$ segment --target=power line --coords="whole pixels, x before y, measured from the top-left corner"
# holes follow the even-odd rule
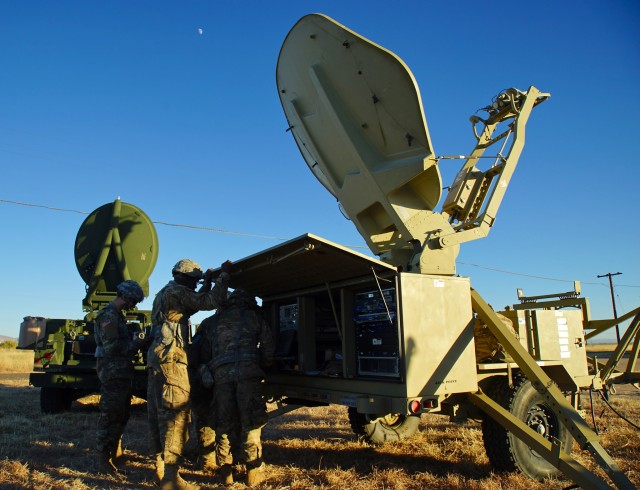
[[[566,280],[557,278],[553,278],[542,276],[516,272],[508,271],[501,269],[493,268],[465,262],[458,261],[459,264],[463,264],[483,269],[507,274],[527,277],[546,280],[560,282],[574,283],[574,280]],[[606,285],[601,283],[595,282],[579,281],[583,284],[604,286]]]
[[[244,236],[254,237],[259,238],[271,239],[283,241],[289,240],[289,238],[285,238],[265,235],[261,235],[227,230],[218,229],[209,227],[198,226],[194,225],[176,224],[159,221],[153,221],[154,224],[158,224],[167,226],[201,230],[206,231]]]
[[[153,223],[166,226],[200,230],[205,231],[243,236],[276,240],[281,241],[286,241],[290,238],[285,238],[273,236],[248,233],[201,226],[171,223],[160,221],[152,221]],[[458,264],[465,265],[500,273],[544,280],[559,282],[573,283],[575,281],[516,272],[499,269],[466,262],[458,261]],[[30,203],[26,203],[12,200],[0,199],[0,202],[17,205],[44,209],[61,212],[69,212],[86,215],[91,214],[88,212]],[[581,281],[582,284],[603,286],[607,286],[604,283]],[[617,284],[615,288],[626,287],[640,288],[638,285],[631,285]],[[362,246],[345,245],[350,248],[367,248]]]
[[[501,273],[520,276],[533,278],[537,279],[561,282],[573,283],[575,280],[568,280],[543,276],[515,272],[469,263],[459,261],[456,263],[470,266]],[[591,282],[579,280],[581,284],[602,286],[605,287],[608,285],[602,283],[596,282]],[[623,287],[640,288],[640,285],[616,284],[615,288]]]
[[[60,208],[48,206],[22,202],[0,199],[0,202],[8,203],[13,204],[30,207],[34,207],[46,209],[55,211],[68,212],[78,213],[79,214],[88,215],[89,213],[87,212],[75,210]]]
[[[155,224],[158,224],[166,226],[177,227],[207,231],[245,236],[260,238],[264,238],[285,241],[290,238],[284,238],[272,236],[247,233],[240,232],[193,225],[179,224],[169,223],[161,221],[151,221]],[[55,207],[43,205],[0,199],[1,202],[24,206],[40,208],[54,211],[67,212],[71,212],[85,215],[89,215],[89,212]]]

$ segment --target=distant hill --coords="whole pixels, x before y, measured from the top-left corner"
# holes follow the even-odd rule
[[[17,338],[13,337],[6,336],[2,335],[0,335],[0,343],[1,343],[8,340],[12,340],[17,341]]]

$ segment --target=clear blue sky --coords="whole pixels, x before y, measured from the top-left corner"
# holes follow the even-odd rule
[[[553,97],[535,110],[529,122],[525,150],[489,237],[462,245],[457,267],[496,309],[515,302],[517,286],[532,295],[570,290],[573,279],[581,280],[595,318],[611,317],[611,300],[607,280],[595,277],[608,272],[623,272],[614,278],[619,313],[640,305],[639,227],[637,218],[639,170],[637,142],[640,137],[640,3],[634,0],[546,2],[303,1],[151,1],[7,1],[0,3],[0,199],[87,212],[118,197],[140,207],[154,220],[246,233],[231,234],[157,225],[161,252],[150,283],[153,296],[170,278],[170,268],[179,258],[190,257],[207,267],[244,257],[280,242],[251,235],[291,238],[309,231],[338,243],[361,247],[365,244],[353,225],[342,217],[333,197],[311,176],[289,132],[275,86],[275,69],[279,49],[290,28],[306,13],[321,12],[401,56],[419,83],[435,154],[467,154],[475,145],[467,118],[504,88],[536,86]],[[0,202],[2,237],[0,244],[0,334],[16,337],[23,315],[81,319],[84,284],[76,270],[73,252],[75,236],[86,215]],[[449,184],[461,162],[442,162],[443,184]]]

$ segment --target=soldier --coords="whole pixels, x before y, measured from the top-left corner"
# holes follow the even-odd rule
[[[213,397],[212,386],[206,381],[202,381],[199,369],[201,363],[200,356],[202,337],[202,330],[201,325],[194,334],[189,354],[189,371],[191,387],[191,394],[192,429],[197,443],[197,468],[209,473],[217,468],[215,452],[215,433],[213,429],[212,414],[210,409]]]
[[[190,392],[187,351],[191,334],[190,330],[189,317],[198,311],[215,309],[226,299],[231,262],[227,261],[221,266],[222,271],[216,282],[215,287],[211,290],[213,269],[208,269],[204,275],[200,266],[192,260],[182,259],[172,268],[173,280],[157,293],[153,303],[152,318],[154,326],[154,337],[148,356],[149,379],[148,384],[148,410],[151,446],[155,455],[156,473],[163,490],[176,489],[198,489],[195,485],[188,484],[179,476],[179,463],[189,426],[190,412],[189,402]],[[199,291],[195,291],[197,284],[204,276],[204,282]]]
[[[145,298],[140,284],[132,280],[127,280],[116,286],[117,297],[100,311],[95,320],[94,334],[96,342],[97,374],[101,383],[100,412],[97,431],[97,447],[100,453],[98,472],[115,474],[117,470],[114,464],[114,459],[121,455],[121,440],[123,432],[130,415],[130,406],[132,395],[132,383],[134,376],[133,358],[145,341],[141,339],[133,339],[133,334],[128,331],[125,317],[122,311],[132,309]]]
[[[275,347],[270,329],[259,313],[254,296],[241,289],[235,289],[226,303],[213,317],[202,322],[203,334],[201,358],[212,374],[214,386],[214,401],[217,463],[221,465],[220,472],[225,485],[233,483],[231,467],[232,462],[230,438],[239,432],[244,462],[247,468],[247,485],[254,486],[264,481],[264,464],[262,459],[261,432],[267,421],[266,406],[262,392],[262,383],[265,374],[263,370],[271,366]]]

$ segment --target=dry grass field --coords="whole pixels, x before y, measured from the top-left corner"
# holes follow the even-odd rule
[[[7,373],[12,372],[17,373],[24,372],[28,372],[32,371],[34,354],[32,350],[19,350],[15,349],[11,350],[5,349],[0,349],[0,373]]]
[[[409,440],[374,447],[358,441],[350,429],[345,408],[333,406],[301,409],[272,420],[264,431],[264,453],[267,464],[267,481],[261,485],[261,489],[425,489],[511,489],[534,490],[567,488],[572,482],[560,480],[533,482],[516,474],[494,474],[485,455],[479,423],[473,422],[457,425],[440,416],[423,416],[420,433]],[[73,404],[71,412],[55,415],[43,415],[39,408],[39,389],[28,386],[27,377],[2,374],[0,378],[0,489],[96,489],[111,488],[134,489],[155,488],[151,464],[147,452],[146,403],[137,399],[124,439],[127,458],[124,465],[127,474],[119,479],[95,474],[95,429],[98,416],[97,396],[87,397]],[[636,486],[640,485],[640,433],[616,416],[601,400],[594,399],[594,410],[603,445]],[[640,395],[630,387],[611,397],[612,406],[636,424],[640,424]],[[196,470],[188,459],[183,474],[189,480],[207,489],[221,488],[215,477]],[[575,448],[574,453],[581,462],[593,468],[592,458]],[[245,488],[240,482],[230,488]]]
[[[609,353],[613,351],[617,346],[616,344],[608,343],[588,343],[587,346],[587,350],[589,354],[605,353]],[[632,350],[632,342],[626,349],[627,353]]]

